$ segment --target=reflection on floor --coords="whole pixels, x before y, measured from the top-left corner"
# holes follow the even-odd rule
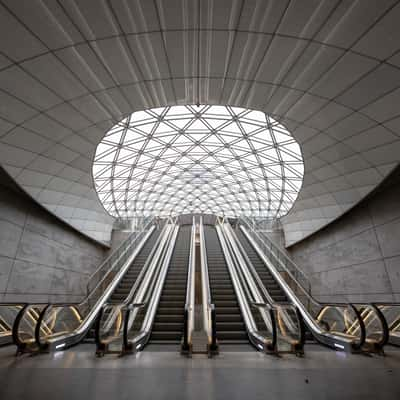
[[[233,399],[249,400],[258,399],[364,399],[400,399],[400,349],[388,347],[386,357],[374,356],[352,355],[331,351],[316,345],[307,345],[304,359],[287,354],[279,358],[252,351],[233,352],[228,351],[211,360],[203,356],[195,356],[189,360],[176,353],[158,348],[122,358],[111,356],[96,360],[92,345],[82,345],[64,352],[14,358],[14,347],[0,348],[0,399],[30,399],[81,400],[147,399]]]

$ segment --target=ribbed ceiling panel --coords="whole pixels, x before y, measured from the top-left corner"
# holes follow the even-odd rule
[[[95,193],[91,170],[96,145],[111,126],[132,112],[152,107],[180,104],[225,104],[265,111],[288,127],[302,147],[305,165],[304,185],[292,210],[283,220],[287,244],[292,244],[321,228],[348,210],[379,184],[398,163],[400,151],[400,52],[399,31],[400,5],[394,0],[358,1],[310,0],[242,1],[138,0],[134,1],[64,0],[23,1],[1,0],[0,5],[0,159],[3,166],[27,192],[56,215],[91,237],[104,242],[109,241],[112,219],[104,211]]]

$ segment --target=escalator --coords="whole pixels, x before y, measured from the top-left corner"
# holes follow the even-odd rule
[[[165,281],[161,294],[150,337],[149,344],[179,344],[182,338],[184,319],[184,313],[188,268],[189,260],[191,231],[192,227],[189,225],[184,225],[180,227]]]
[[[242,254],[244,263],[247,265],[267,303],[272,307],[275,316],[276,326],[276,352],[289,352],[301,356],[304,354],[304,343],[306,335],[313,340],[311,333],[306,331],[299,312],[290,302],[284,291],[272,274],[266,267],[262,259],[257,253],[247,238],[239,228],[234,231],[232,230],[233,236],[238,245],[238,250]],[[263,333],[264,326],[260,313],[254,317],[259,332]]]
[[[248,344],[249,340],[244,322],[236,295],[217,233],[215,226],[205,225],[204,230],[205,244],[207,255],[208,270],[211,294],[212,299],[215,306],[216,324],[216,334],[219,343],[224,344]]]
[[[111,303],[121,303],[126,299],[130,292],[139,274],[146,262],[151,252],[155,245],[160,234],[160,230],[154,230],[129,268],[112,294],[108,302]]]
[[[243,248],[273,300],[279,302],[287,302],[295,307],[305,323],[306,327],[317,341],[336,350],[341,350],[351,352],[381,352],[387,340],[387,329],[376,306],[370,304],[332,303],[320,303],[311,296],[309,281],[302,271],[297,267],[284,251],[277,246],[267,237],[255,230],[247,219],[241,219],[240,227],[235,231],[238,239]],[[228,232],[231,228],[229,224],[225,224],[225,228]]]
[[[142,271],[152,252],[157,243],[157,241],[160,235],[160,230],[154,230],[144,245],[123,277],[111,295],[107,303],[107,305],[103,306],[100,317],[104,320],[108,320],[113,317],[111,313],[113,309],[112,305],[124,303],[130,295],[141,271]],[[87,336],[96,338],[95,330],[99,327],[93,326],[90,330]],[[143,317],[141,316],[140,321],[138,318],[138,323],[142,322]],[[96,322],[99,323],[99,318]],[[111,304],[111,307],[107,306]]]
[[[88,295],[81,304],[52,304],[42,305],[30,304],[25,306],[17,316],[14,328],[14,341],[17,346],[17,355],[26,352],[49,351],[64,349],[79,343],[90,333],[97,316],[107,301],[120,303],[128,296],[155,244],[161,240],[160,236],[165,234],[164,230],[156,230],[154,224],[148,222],[141,231],[132,233],[100,266],[94,273],[98,279],[92,286]],[[32,313],[39,315],[36,322],[32,324]]]
[[[248,240],[240,229],[234,231],[238,239],[246,253],[250,261],[254,267],[264,286],[273,300],[276,302],[287,302],[288,300],[283,290],[275,279],[271,273],[266,267],[264,263],[251,245]]]

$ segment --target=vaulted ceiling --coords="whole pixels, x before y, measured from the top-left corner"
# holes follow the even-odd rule
[[[305,166],[303,186],[292,210],[283,220],[287,245],[295,243],[334,220],[357,203],[379,184],[399,162],[400,146],[400,4],[393,0],[291,0],[213,0],[138,0],[132,1],[110,0],[34,0],[28,1],[0,0],[0,163],[23,189],[58,217],[96,240],[108,243],[113,220],[105,211],[96,194],[92,174],[92,164],[96,147],[110,127],[134,111],[176,104],[211,104],[228,105],[264,111],[285,125],[301,145]]]

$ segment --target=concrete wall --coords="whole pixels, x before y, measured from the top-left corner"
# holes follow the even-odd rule
[[[111,243],[110,248],[106,251],[105,256],[109,256],[111,254],[121,245],[123,241],[125,241],[132,232],[130,231],[113,229],[111,235]]]
[[[85,293],[85,285],[89,275],[103,259],[105,249],[69,227],[38,205],[17,187],[4,171],[0,169],[0,301],[6,302],[29,301],[53,301],[57,302],[72,301],[79,301]]]
[[[324,229],[298,244],[288,249],[294,260],[310,278],[314,295],[324,301],[340,300],[363,301],[400,301],[400,168],[396,169],[378,189],[375,193],[370,196],[352,210]]]

